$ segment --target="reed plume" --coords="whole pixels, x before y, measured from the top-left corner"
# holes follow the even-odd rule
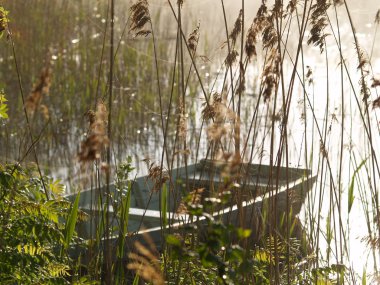
[[[101,158],[101,154],[105,147],[109,146],[109,139],[107,135],[107,123],[108,113],[105,105],[102,101],[97,103],[97,108],[95,112],[91,110],[87,112],[87,116],[89,121],[89,129],[90,135],[81,143],[81,150],[78,155],[81,162],[93,161]]]
[[[312,85],[314,81],[313,77],[313,73],[312,70],[310,66],[306,66],[307,70],[306,77],[307,82],[310,87],[311,83]]]
[[[50,115],[49,108],[48,109],[47,105],[43,104],[41,104],[39,110],[40,108],[40,112],[45,120],[48,121],[50,119]]]
[[[184,103],[182,99],[180,99],[178,111],[179,116],[178,125],[178,136],[180,140],[184,140],[186,138],[187,130],[187,118],[185,112],[185,108]]]
[[[370,92],[367,83],[367,81],[369,73],[369,60],[362,48],[361,48],[357,42],[355,42],[355,46],[358,58],[358,64],[357,69],[362,71],[361,74],[360,81],[359,79],[360,92],[363,98],[363,101],[366,101],[370,96]]]
[[[311,8],[311,25],[312,25],[309,38],[307,42],[309,45],[312,44],[319,47],[321,54],[324,50],[325,38],[329,35],[324,33],[324,29],[327,27],[328,23],[327,15],[327,11],[331,4],[326,0],[318,0]]]
[[[380,97],[379,97],[372,102],[372,106],[375,110],[375,108],[380,108]]]
[[[250,60],[255,56],[257,56],[256,46],[257,38],[256,40],[257,34],[253,26],[251,26],[248,30],[247,36],[245,44],[245,51],[249,60]]]
[[[340,5],[344,4],[344,0],[333,0],[333,4],[336,6],[340,6]]]
[[[265,5],[265,1],[260,7],[247,33],[245,45],[245,51],[249,60],[250,60],[255,56],[257,56],[256,46],[257,44],[258,37],[266,25],[267,22],[268,12],[266,4]]]
[[[137,275],[141,276],[144,280],[155,285],[161,285],[166,284],[162,274],[158,257],[153,253],[153,242],[148,239],[151,248],[146,247],[137,241],[134,244],[137,253],[129,253],[130,262],[127,266],[128,269],[135,271]]]
[[[372,83],[371,87],[373,88],[378,87],[380,86],[380,77],[378,78],[373,77],[372,79]]]
[[[154,163],[150,163],[149,159],[147,159],[143,160],[147,163],[149,173],[148,175],[148,179],[150,179],[153,183],[152,193],[153,192],[159,192],[162,187],[169,179],[169,175],[168,175],[167,171],[165,171],[159,166]]]
[[[298,2],[298,0],[290,0],[287,6],[287,12],[290,14],[292,14],[296,9]]]
[[[262,19],[264,20],[262,24],[262,40],[264,48],[271,48],[278,44],[278,36],[277,31],[274,24],[275,18],[275,13],[273,13]]]
[[[202,111],[202,116],[206,121],[210,120],[214,120],[211,124],[207,129],[207,135],[209,140],[214,141],[220,141],[224,136],[228,134],[228,130],[230,129],[230,124],[236,121],[236,114],[228,107],[228,103],[226,102],[226,98],[224,98],[218,93],[214,93],[211,101],[207,106],[207,103],[204,103],[204,108]]]
[[[325,144],[321,139],[320,142],[320,153],[324,158],[328,158],[328,154]]]
[[[233,64],[237,62],[237,58],[239,55],[238,53],[235,49],[231,51],[227,56],[225,60],[225,64],[227,67],[231,67]]]
[[[240,65],[240,75],[241,79],[239,80],[238,85],[236,90],[236,94],[242,94],[246,89],[245,71],[245,69],[243,63],[240,62],[239,67]]]
[[[243,11],[241,10],[240,9],[238,17],[235,22],[234,27],[232,31],[229,36],[230,41],[231,39],[232,45],[233,46],[235,46],[238,36],[241,34],[242,29],[242,25]]]
[[[262,76],[263,78],[263,91],[264,101],[267,101],[271,96],[275,90],[278,83],[278,81],[280,77],[280,72],[278,66],[280,63],[280,56],[278,51],[276,48],[272,48],[270,51],[268,60],[264,68],[264,71]]]
[[[40,106],[43,96],[48,94],[50,89],[51,83],[51,69],[48,67],[46,67],[42,69],[39,80],[38,81],[33,87],[31,92],[27,98],[25,104],[26,109],[29,114],[29,115],[33,116],[35,112]]]
[[[193,55],[197,52],[196,51],[198,45],[199,37],[199,33],[200,25],[199,22],[197,26],[192,32],[189,36],[187,42],[188,42],[188,46],[190,51]]]
[[[207,121],[212,120],[216,117],[217,111],[220,105],[221,103],[222,105],[222,97],[219,93],[215,92],[213,95],[209,104],[205,103],[203,103],[204,109],[203,107],[202,114],[203,118]]]
[[[152,32],[149,26],[147,29],[146,25],[151,22],[151,19],[149,11],[149,5],[147,0],[139,0],[139,1],[132,5],[130,9],[131,14],[131,18],[130,31],[135,33],[134,35],[135,37],[142,36],[147,36],[152,33]]]

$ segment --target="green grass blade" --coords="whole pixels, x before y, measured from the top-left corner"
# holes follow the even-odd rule
[[[365,163],[367,161],[367,157],[366,159],[364,159],[356,169],[354,172],[352,177],[351,180],[348,192],[348,213],[350,213],[354,200],[354,193],[355,177],[361,168]]]
[[[367,269],[363,268],[362,281],[362,285],[366,285],[367,284],[366,281],[366,270]]]
[[[131,285],[138,285],[139,283],[139,275],[136,274],[134,280],[133,279],[133,284]]]
[[[120,219],[121,228],[120,229],[118,247],[118,258],[122,258],[124,254],[125,238],[126,233],[127,234],[129,219],[129,213],[131,197],[132,187],[132,183],[128,181],[128,191],[126,197],[123,198],[122,203],[122,207]]]
[[[167,225],[167,187],[165,183],[162,188],[161,197],[161,215],[164,229]]]
[[[67,222],[66,220],[65,230],[64,243],[65,249],[67,249],[74,234],[76,222],[77,222],[78,210],[79,207],[80,191],[77,195],[75,200],[68,215]]]

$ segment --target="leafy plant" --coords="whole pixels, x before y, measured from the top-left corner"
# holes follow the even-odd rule
[[[0,284],[69,284],[70,278],[74,278],[73,273],[73,262],[63,250],[68,248],[75,238],[74,230],[76,219],[70,218],[65,225],[66,217],[74,217],[73,211],[70,211],[71,204],[64,199],[57,189],[63,189],[55,183],[50,181],[47,177],[43,177],[52,194],[53,199],[47,201],[42,182],[38,177],[33,168],[24,169],[18,165],[0,165],[0,213],[1,217],[0,232]],[[84,215],[78,215],[82,220]]]
[[[6,98],[3,90],[0,90],[0,119],[8,119],[8,108],[7,103],[6,105],[7,100]]]
[[[7,25],[9,21],[8,17],[7,17],[9,12],[6,10],[1,6],[0,7],[0,39],[3,35],[3,33],[6,29]]]

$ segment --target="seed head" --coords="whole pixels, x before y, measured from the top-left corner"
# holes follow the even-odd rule
[[[131,18],[130,31],[135,33],[135,37],[140,36],[147,36],[151,33],[150,26],[149,28],[145,28],[146,25],[151,22],[151,19],[149,11],[149,6],[147,0],[139,0],[139,1],[132,5],[130,9],[131,14]]]

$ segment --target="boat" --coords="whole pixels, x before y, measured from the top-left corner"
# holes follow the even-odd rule
[[[220,203],[211,214],[212,218],[219,220],[224,223],[252,230],[251,243],[260,243],[273,229],[279,235],[304,239],[303,228],[297,217],[307,196],[316,179],[309,169],[273,166],[247,163],[235,164],[228,162],[203,159],[197,163],[192,164],[174,169],[167,173],[168,178],[159,191],[155,191],[158,185],[147,176],[140,177],[131,182],[131,191],[128,220],[128,233],[125,237],[128,243],[132,245],[135,240],[141,240],[148,234],[159,251],[164,244],[164,232],[174,232],[196,221],[199,226],[206,222],[206,217],[193,217],[185,212],[178,211],[179,205],[186,194],[197,189],[203,189],[202,198],[202,203],[218,196],[224,191],[230,191],[230,197],[228,203]],[[106,187],[101,187],[97,189],[90,189],[80,192],[79,208],[90,215],[90,219],[79,224],[77,228],[78,235],[85,240],[94,239],[96,235],[96,226],[102,214],[102,208],[97,205],[102,205],[106,198]],[[118,201],[127,194],[112,184],[109,189],[111,203],[108,209],[110,219],[108,223],[117,229],[118,225],[114,215],[116,205],[114,201]],[[111,235],[111,241],[116,242],[120,236],[117,230]],[[166,189],[166,200],[162,200],[162,187]],[[67,198],[73,202],[77,194],[69,194]],[[167,212],[161,209],[162,203],[167,203]],[[166,212],[165,225],[162,216]]]

